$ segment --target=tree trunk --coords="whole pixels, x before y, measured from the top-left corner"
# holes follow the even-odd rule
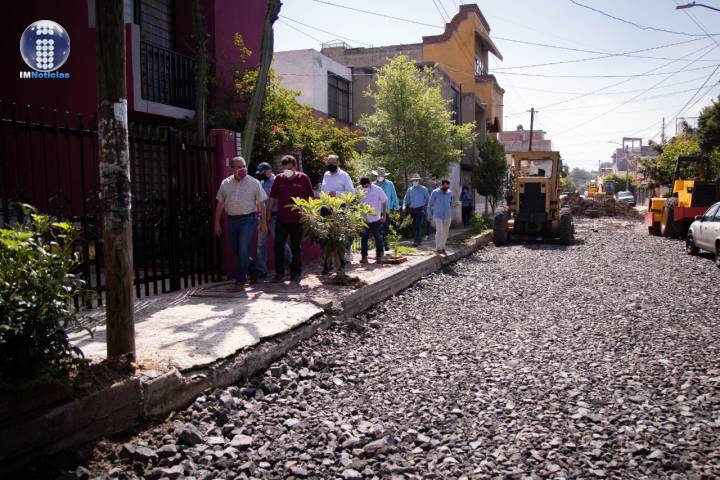
[[[126,78],[124,4],[115,0],[96,0],[97,48],[98,134],[103,225],[103,242],[106,288],[107,358],[114,358],[124,354],[135,356],[133,274],[131,203]]]
[[[207,36],[202,0],[193,0],[192,7],[192,18],[194,34],[196,38],[197,45],[196,56],[196,122],[198,134],[201,144],[205,145],[206,137],[207,87],[208,71]]]
[[[274,36],[273,31],[273,24],[277,20],[282,3],[278,0],[269,0],[267,12],[265,17],[261,49],[261,58],[259,71],[248,111],[247,120],[243,130],[242,143],[242,154],[249,166],[251,160],[254,137],[257,125],[262,109],[273,51]]]

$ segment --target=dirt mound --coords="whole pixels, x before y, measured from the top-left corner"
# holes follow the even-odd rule
[[[579,194],[573,193],[564,198],[561,205],[570,207],[574,216],[583,216],[591,218],[606,217],[612,217],[616,216],[637,219],[641,217],[638,211],[633,207],[625,203],[616,202],[613,197],[605,194],[600,194],[593,198],[582,198]]]

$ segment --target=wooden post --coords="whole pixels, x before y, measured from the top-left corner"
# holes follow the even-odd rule
[[[196,125],[201,144],[205,146],[206,138],[206,123],[208,64],[207,39],[207,35],[204,15],[203,11],[202,0],[193,0],[192,5],[192,17],[193,29],[197,44],[196,57]]]
[[[250,164],[253,146],[253,142],[258,120],[262,111],[269,71],[272,59],[274,38],[273,29],[273,24],[277,20],[282,3],[278,0],[268,0],[268,7],[265,19],[261,47],[261,56],[260,65],[251,101],[249,106],[247,118],[243,132],[242,155],[245,159],[249,167]]]
[[[135,357],[133,273],[131,202],[126,77],[124,2],[113,0],[96,0],[96,18],[97,42],[96,47],[98,106],[98,136],[103,224],[104,261],[106,286],[107,355],[109,359],[128,354]]]

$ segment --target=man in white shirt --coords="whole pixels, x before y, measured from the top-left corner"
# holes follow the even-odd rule
[[[353,193],[355,192],[350,175],[339,167],[339,160],[338,156],[333,154],[328,156],[327,163],[327,171],[324,173],[321,186],[321,191],[333,197],[337,197],[342,193]],[[346,242],[345,247],[345,261],[350,264],[352,260],[351,242]]]
[[[364,216],[364,220],[367,226],[362,232],[361,243],[361,258],[360,263],[368,263],[368,240],[371,232],[374,238],[376,249],[376,263],[382,263],[384,248],[383,235],[387,206],[387,197],[383,189],[371,183],[369,177],[363,177],[360,181],[360,191],[364,192],[362,202],[368,205],[374,210],[374,214]]]
[[[327,171],[324,173],[321,186],[321,191],[333,197],[339,196],[342,193],[353,193],[355,192],[350,175],[339,167],[339,160],[337,155],[329,155],[327,161]]]

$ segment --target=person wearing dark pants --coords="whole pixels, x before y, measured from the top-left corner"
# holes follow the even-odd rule
[[[472,214],[473,208],[474,197],[472,192],[470,192],[467,186],[462,186],[462,192],[460,196],[460,200],[462,207],[462,222],[464,227],[469,227],[470,222]]]
[[[374,171],[370,172],[377,177],[374,184],[381,188],[385,193],[387,198],[387,213],[383,233],[384,247],[385,251],[390,251],[389,241],[390,227],[392,224],[392,213],[400,210],[400,204],[394,183],[387,178],[388,174],[385,168],[381,167]]]
[[[416,174],[412,174],[409,178],[411,185],[406,192],[403,202],[403,209],[407,209],[411,214],[413,219],[414,241],[413,246],[418,247],[421,242],[421,232],[422,226],[425,221],[425,215],[427,203],[430,195],[426,187],[420,184],[421,178]]]
[[[379,263],[382,261],[384,248],[383,241],[383,235],[384,221],[380,220],[367,223],[367,227],[363,231],[361,235],[361,263],[367,263],[368,259],[368,244],[370,235],[372,235],[374,239],[376,248],[376,262]]]
[[[290,236],[290,248],[293,256],[290,267],[290,279],[295,282],[299,281],[301,276],[301,254],[302,226],[299,213],[292,209],[293,198],[312,198],[314,194],[309,177],[303,173],[296,171],[297,165],[295,158],[290,155],[285,155],[282,159],[283,173],[277,175],[270,190],[270,198],[269,209],[272,213],[273,205],[278,204],[274,243],[275,267],[275,275],[272,281],[277,284],[284,281],[285,268],[284,247],[286,240]]]
[[[292,259],[290,263],[290,276],[292,281],[299,280],[301,273],[301,259],[302,223],[288,223],[277,220],[275,229],[274,247],[276,278],[283,279],[285,263],[284,252],[287,239],[289,235],[290,241],[290,248],[292,255]],[[282,258],[282,262],[277,260]]]
[[[358,191],[363,193],[362,198],[362,202],[372,208],[374,214],[368,215],[364,215],[363,219],[367,226],[362,232],[361,241],[361,263],[367,263],[368,259],[368,238],[371,233],[374,238],[376,250],[376,263],[381,263],[383,258],[384,251],[383,236],[383,231],[386,218],[387,202],[387,196],[382,188],[371,183],[369,177],[363,177],[360,181],[360,187]]]

